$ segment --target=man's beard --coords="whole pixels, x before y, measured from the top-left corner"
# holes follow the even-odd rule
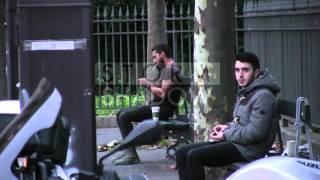
[[[161,58],[159,62],[159,63],[156,64],[159,69],[161,69],[165,68],[165,64],[163,58]]]
[[[243,87],[248,87],[249,86],[254,82],[255,78],[253,75],[248,81],[246,85]]]

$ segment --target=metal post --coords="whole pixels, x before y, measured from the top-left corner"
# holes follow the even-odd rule
[[[6,15],[5,19],[6,23],[5,22],[6,28],[6,65],[7,85],[7,98],[10,99],[16,99],[18,95],[17,94],[17,90],[15,86],[17,82],[17,76],[18,78],[17,69],[17,59],[16,32],[15,23],[16,7],[17,3],[16,0],[6,0],[5,7]]]

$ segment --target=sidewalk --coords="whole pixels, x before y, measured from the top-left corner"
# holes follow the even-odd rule
[[[105,160],[105,167],[111,170],[115,170],[120,176],[124,176],[139,173],[143,173],[151,180],[178,180],[178,175],[176,170],[169,169],[169,161],[165,157],[166,153],[166,149],[156,149],[152,150],[137,150],[141,160],[141,164],[130,165],[116,166],[111,162],[109,158]],[[120,132],[119,132],[118,128],[98,128],[96,132],[97,136],[97,144],[105,144],[115,139],[121,140]],[[107,153],[105,152],[97,152],[97,159]]]

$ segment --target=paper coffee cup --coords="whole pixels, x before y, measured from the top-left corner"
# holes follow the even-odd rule
[[[154,106],[152,107],[151,108],[152,112],[152,116],[153,120],[159,120],[159,116],[160,108],[159,106]]]
[[[296,141],[294,140],[290,140],[288,141],[287,142],[287,152],[288,156],[293,157],[295,153],[295,151]]]

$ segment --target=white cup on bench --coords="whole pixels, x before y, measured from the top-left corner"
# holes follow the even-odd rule
[[[295,153],[296,141],[294,140],[291,140],[287,141],[287,154],[289,157],[293,157]]]
[[[152,106],[151,108],[152,112],[152,116],[153,120],[158,121],[159,119],[160,107],[158,106]]]

